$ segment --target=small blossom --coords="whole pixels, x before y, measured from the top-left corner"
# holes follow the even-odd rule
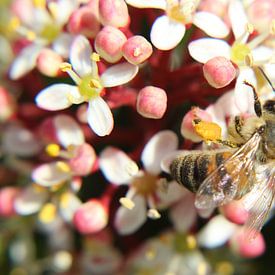
[[[43,90],[36,96],[36,102],[39,107],[52,111],[57,110],[61,110],[67,108],[73,104],[79,104],[87,101],[89,105],[87,112],[88,123],[95,133],[100,136],[109,135],[113,128],[113,117],[110,108],[100,95],[103,89],[108,87],[112,87],[124,84],[134,78],[138,71],[138,67],[127,63],[123,63],[115,65],[109,68],[99,77],[97,63],[99,61],[99,57],[97,54],[93,53],[89,42],[84,36],[80,35],[74,39],[70,53],[70,60],[72,64],[67,63],[63,64],[62,69],[63,71],[67,72],[76,84],[76,86],[67,84],[54,84]]]
[[[154,119],[158,119],[162,118],[166,110],[167,106],[167,97],[166,92],[162,89],[157,87],[151,86],[147,86],[145,87],[139,91],[139,93],[137,97],[137,106],[136,106],[138,113],[145,117]]]
[[[19,191],[20,190],[14,187],[5,187],[0,189],[0,216],[2,216],[9,217],[15,214],[14,203],[16,197]]]

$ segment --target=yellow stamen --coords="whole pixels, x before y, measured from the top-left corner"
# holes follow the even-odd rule
[[[196,238],[192,235],[188,235],[186,238],[187,245],[190,250],[192,250],[196,248],[197,244]]]
[[[62,72],[66,72],[70,70],[72,70],[72,68],[71,64],[66,62],[62,62],[60,65],[60,68]]]
[[[152,208],[148,210],[147,215],[149,218],[155,219],[159,219],[161,216],[159,212],[155,209]]]
[[[101,89],[102,87],[101,83],[96,79],[91,79],[90,84],[91,88],[96,88]]]
[[[135,207],[135,203],[131,200],[129,198],[123,197],[121,199],[120,197],[119,203],[120,201],[121,205],[130,210],[131,210]]]
[[[46,6],[46,0],[33,0],[33,3],[35,7],[40,8],[45,8]]]
[[[100,56],[96,53],[92,53],[91,58],[92,61],[99,62],[100,60]]]
[[[252,34],[254,30],[254,26],[250,23],[247,23],[245,27],[246,31],[250,34]]]
[[[39,215],[38,216],[40,221],[44,223],[48,223],[52,222],[55,218],[56,216],[57,210],[55,205],[51,203],[46,203],[39,213]]]
[[[196,132],[203,140],[208,141],[213,141],[221,139],[221,135],[222,131],[220,126],[217,124],[213,122],[207,122],[198,120],[194,120],[194,128]]]
[[[60,203],[61,207],[65,208],[66,207],[69,205],[70,198],[70,194],[67,192],[65,193],[63,193],[60,198]]]
[[[54,19],[57,18],[58,12],[58,8],[57,3],[53,2],[51,2],[48,4],[48,8],[51,14]]]
[[[253,55],[250,53],[246,55],[245,58],[245,64],[250,67],[253,67],[254,63]]]
[[[59,155],[60,151],[60,146],[57,144],[51,144],[47,145],[47,146],[45,150],[48,155],[52,157],[57,157]]]
[[[63,172],[69,172],[71,171],[70,166],[66,163],[62,161],[58,161],[57,164],[58,169],[59,169]]]

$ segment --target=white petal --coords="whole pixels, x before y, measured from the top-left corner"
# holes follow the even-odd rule
[[[129,5],[134,6],[132,7],[143,8],[156,8],[165,10],[167,5],[165,0],[125,0],[125,2]]]
[[[69,100],[69,96],[71,92],[77,92],[78,94],[78,90],[76,86],[65,84],[55,84],[46,88],[39,92],[35,99],[36,103],[40,108],[45,109],[51,111],[62,110],[67,108],[72,105],[71,101]]]
[[[247,17],[245,12],[244,7],[242,2],[238,0],[231,0],[229,5],[229,9],[228,11],[232,29],[234,35],[236,39],[243,35],[246,30],[246,26],[248,22]]]
[[[105,136],[110,134],[114,126],[114,122],[112,113],[107,103],[102,98],[98,96],[98,97],[91,99],[89,102],[87,117],[89,126],[90,126],[95,133],[100,136]]]
[[[158,199],[157,202],[157,207],[158,209],[167,207],[184,197],[188,192],[188,194],[190,193],[191,194],[187,189],[183,188],[175,181],[172,181],[168,183],[167,182],[168,186],[167,191],[164,191],[160,188],[159,187],[156,191],[156,195]]]
[[[207,12],[198,12],[194,14],[193,24],[195,25],[202,30],[211,37],[220,38],[226,37],[229,33],[229,29],[222,19],[215,15],[211,13]]]
[[[137,195],[132,199],[135,204],[134,208],[130,210],[122,206],[119,208],[116,214],[115,219],[115,226],[120,235],[125,235],[131,234],[133,233],[141,227],[145,222],[147,218],[146,213],[146,204],[145,199],[141,196]]]
[[[74,37],[71,35],[67,33],[61,33],[53,43],[53,45],[52,46],[54,51],[60,55],[65,58],[67,58],[69,57],[69,53],[70,47],[72,43]]]
[[[174,151],[169,153],[162,159],[160,164],[161,166],[161,168],[164,172],[169,173],[170,173],[170,166],[172,162],[176,157],[181,155],[185,152],[187,151],[184,150],[176,150]]]
[[[104,149],[100,155],[99,160],[99,166],[102,172],[109,182],[116,184],[123,184],[127,183],[132,179],[132,175],[129,172],[129,168],[133,163],[133,161],[122,151],[116,148],[112,147],[106,147],[108,148]]]
[[[32,185],[30,186],[20,192],[16,198],[14,203],[14,207],[16,212],[21,215],[28,215],[36,213],[43,205],[46,201],[48,197],[48,193],[43,189],[42,188],[37,186]]]
[[[224,41],[219,39],[209,38],[202,38],[189,43],[188,48],[190,55],[197,61],[202,63],[206,63],[211,58],[219,56],[223,56],[229,59],[230,59],[230,47],[227,42]]]
[[[260,46],[252,50],[253,59],[255,63],[259,62],[264,63],[264,62],[268,63],[267,61],[271,59],[274,53],[274,50],[271,48],[264,46]]]
[[[19,125],[10,125],[3,131],[2,142],[2,150],[8,154],[26,157],[32,156],[38,153],[42,149],[42,145],[36,137],[34,136],[32,132],[26,129]]]
[[[34,44],[32,44],[23,49],[15,59],[11,66],[9,73],[10,78],[14,80],[16,80],[20,78],[28,73],[33,69],[35,68],[37,58],[41,51],[43,47],[40,45]]]
[[[221,215],[218,215],[213,218],[199,231],[198,236],[198,244],[203,247],[210,249],[223,245],[232,235],[236,229],[237,225],[230,222],[225,218]]]
[[[143,150],[141,157],[141,159],[146,170],[151,173],[156,174],[160,174],[161,170],[160,164],[163,158],[169,153],[176,150],[178,146],[178,140],[177,135],[173,132],[169,130],[165,130],[159,132],[152,137],[146,145]]]
[[[254,98],[252,88],[248,86],[242,82],[247,81],[251,84],[256,85],[256,78],[252,69],[247,67],[243,67],[245,68],[240,68],[240,72],[236,82],[235,91],[234,89],[235,97],[235,103],[237,107],[240,111],[241,112],[245,113],[246,112],[253,114],[255,114],[254,109]]]
[[[154,23],[151,30],[150,36],[152,44],[157,48],[161,50],[169,50],[175,48],[179,43],[182,39],[185,33],[185,25],[175,21],[171,20],[165,15],[164,15],[157,18]]]
[[[59,115],[54,118],[53,122],[56,129],[57,139],[58,137],[59,142],[62,146],[66,148],[70,145],[80,145],[84,143],[84,136],[82,130],[79,125],[78,125],[74,119],[67,115]]]
[[[125,62],[126,63],[121,63],[110,67],[106,70],[103,73],[100,78],[104,87],[113,87],[124,84],[130,81],[135,77],[138,72],[138,66]]]
[[[54,163],[45,164],[41,165],[34,169],[32,175],[32,179],[38,184],[46,187],[50,187],[61,183],[69,179],[71,176],[70,172],[63,171],[58,164],[58,162],[52,162]]]
[[[74,70],[81,76],[85,76],[91,74],[92,70],[91,59],[92,50],[90,44],[90,43],[87,38],[82,35],[78,35],[73,41],[71,46],[70,53],[70,61]]]
[[[66,23],[67,23],[68,20],[73,11],[76,10],[79,4],[79,1],[75,0],[58,0],[57,3],[57,10],[56,19],[58,23],[58,24],[62,25]]]
[[[197,211],[194,205],[194,197],[192,193],[188,192],[176,205],[171,208],[170,213],[170,218],[173,222],[174,227],[177,231],[182,232],[187,232],[194,224],[196,220],[197,215]]]

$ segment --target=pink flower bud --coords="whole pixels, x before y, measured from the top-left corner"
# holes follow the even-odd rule
[[[122,0],[99,0],[99,12],[100,20],[103,25],[108,25],[116,27],[123,27],[127,26],[129,22],[129,18],[128,9],[126,3]]]
[[[76,34],[82,34],[87,37],[91,38],[95,37],[98,32],[100,28],[100,24],[96,13],[95,10],[90,7],[86,6],[84,6],[74,11],[71,16],[68,23],[68,28],[71,33]]]
[[[195,132],[193,124],[193,120],[196,118],[199,118],[204,121],[210,122],[213,120],[212,119],[211,115],[206,112],[207,111],[201,109],[197,107],[193,107],[189,112],[187,112],[183,118],[181,125],[181,133],[183,137],[190,140],[194,142],[198,142],[202,141],[202,138]]]
[[[128,39],[126,43],[124,44],[122,49],[124,58],[129,62],[135,65],[142,63],[150,57],[153,51],[151,44],[142,36],[137,35]]]
[[[220,17],[224,16],[225,13],[227,8],[227,4],[226,1],[220,0],[203,0],[205,1],[201,1],[199,8],[200,11],[204,11],[209,12],[216,15]]]
[[[254,258],[259,256],[263,254],[265,250],[265,244],[264,239],[261,233],[256,231],[256,235],[254,239],[249,239],[247,234],[249,233],[243,228],[239,228],[239,229],[235,231],[229,242],[230,248],[234,253],[243,257],[248,258]]]
[[[70,158],[69,164],[73,172],[77,175],[82,175],[82,176],[86,175],[90,173],[94,164],[96,158],[96,154],[92,146],[87,143],[84,143],[76,148],[74,154],[75,152],[75,157],[71,159]]]
[[[18,193],[18,189],[17,189],[14,187],[5,187],[0,190],[0,216],[4,216],[7,217],[11,216],[15,214],[14,206],[14,202],[16,197]]]
[[[50,77],[54,77],[58,75],[59,72],[60,74],[60,64],[63,62],[62,57],[52,50],[46,48],[42,50],[37,59],[37,67],[40,72],[45,75]]]
[[[14,98],[9,94],[8,90],[2,87],[0,87],[0,121],[4,121],[10,118],[15,112],[16,107]]]
[[[126,41],[127,39],[125,35],[118,29],[114,27],[110,26],[106,26],[98,33],[95,39],[95,48],[98,53],[102,58],[111,63],[114,63],[118,61],[122,58],[122,47]]]
[[[255,28],[260,32],[264,32],[271,23],[272,21],[275,17],[275,4],[274,0],[255,0],[248,6],[247,11],[248,18],[250,23],[252,23]]]
[[[167,97],[166,92],[162,89],[157,87],[151,86],[147,86],[140,90],[140,91],[137,98],[137,102],[136,106],[138,113],[145,117],[149,118],[158,119],[162,118],[166,110],[167,106]]]
[[[203,72],[205,77],[209,84],[215,88],[221,88],[226,86],[234,79],[236,75],[236,71],[233,65],[228,59],[224,57],[219,56],[211,59],[204,64],[203,68]]]
[[[83,234],[88,234],[95,233],[101,230],[107,225],[108,221],[108,213],[106,207],[102,204],[100,200],[94,199],[92,199],[85,203],[77,209],[74,215],[73,222],[78,231]]]
[[[232,222],[238,224],[244,224],[246,221],[248,217],[248,213],[241,201],[233,201],[229,203],[228,204],[221,207],[221,211],[226,218]]]

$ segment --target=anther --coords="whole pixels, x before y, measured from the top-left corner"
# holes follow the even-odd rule
[[[60,146],[57,144],[51,144],[47,145],[47,146],[45,150],[48,155],[52,157],[57,157],[59,155],[60,151]]]
[[[64,62],[60,64],[60,68],[62,72],[66,72],[73,69],[72,68],[72,67],[70,63]]]
[[[91,58],[92,61],[99,62],[100,60],[100,56],[96,53],[92,53]]]
[[[123,198],[120,198],[119,203],[120,201],[121,205],[130,210],[131,210],[135,207],[135,203],[130,199],[125,197],[121,197]]]
[[[90,83],[90,87],[93,88],[98,88],[98,89],[102,88],[102,86],[99,81],[95,79],[91,79]]]
[[[161,216],[159,212],[155,209],[149,209],[147,213],[147,216],[152,219],[159,219]]]

